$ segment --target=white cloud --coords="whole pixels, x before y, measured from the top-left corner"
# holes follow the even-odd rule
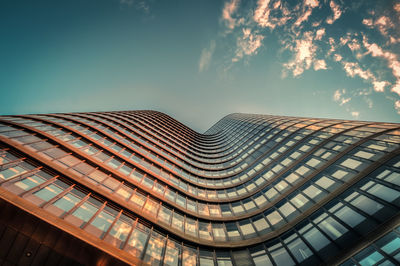
[[[393,53],[388,51],[384,51],[381,47],[374,43],[370,44],[368,41],[368,39],[364,36],[363,40],[363,44],[370,54],[374,57],[380,57],[387,60],[387,67],[392,70],[392,73],[396,81],[394,85],[391,90],[391,91],[400,95],[400,62],[397,57],[397,55]],[[388,81],[383,85],[389,85]]]
[[[395,108],[398,114],[400,114],[400,100],[397,100],[394,105]]]
[[[225,23],[227,27],[231,30],[235,28],[236,24],[236,20],[233,16],[237,9],[239,4],[239,0],[232,0],[225,3],[222,13],[222,19]]]
[[[400,83],[395,84],[392,88],[391,91],[399,95],[400,97]]]
[[[323,70],[327,69],[327,66],[325,60],[315,60],[314,63],[314,70]]]
[[[352,117],[356,118],[356,120],[359,116],[361,114],[357,111],[352,111],[351,113]]]
[[[287,21],[291,19],[291,17],[289,9],[285,7],[281,1],[279,0],[273,3],[269,0],[258,0],[256,9],[254,11],[253,19],[257,24],[259,26],[265,28],[275,29],[275,27],[284,25]],[[270,13],[280,10],[279,15],[274,16]],[[272,5],[272,7],[269,6]]]
[[[202,72],[208,69],[216,46],[216,44],[214,40],[213,39],[210,43],[209,47],[205,48],[202,50],[198,65],[198,71],[201,72]]]
[[[347,75],[351,77],[359,76],[361,78],[365,80],[369,80],[371,79],[375,80],[375,78],[371,72],[370,70],[364,70],[360,67],[358,63],[352,62],[347,62],[343,61],[343,67],[345,70]]]
[[[252,33],[251,29],[249,28],[243,28],[242,31],[242,36],[237,37],[237,48],[235,54],[235,56],[232,60],[232,62],[236,62],[238,61],[246,55],[250,56],[251,55],[257,54],[258,50],[262,45],[262,41],[265,37],[261,35],[256,33]]]
[[[333,14],[333,16],[328,18],[326,21],[328,24],[332,24],[338,19],[339,19],[342,14],[342,10],[340,9],[339,5],[338,5],[332,0],[330,2],[330,6],[332,10]]]
[[[338,62],[342,60],[344,58],[339,54],[334,54],[333,58],[334,60],[334,61]]]
[[[373,86],[375,91],[378,92],[384,92],[384,88],[388,85],[390,84],[386,81],[373,81]]]
[[[295,46],[290,48],[292,50],[296,53],[293,59],[287,63],[286,62],[283,66],[289,70],[292,70],[293,76],[297,76],[301,74],[306,70],[310,68],[313,62],[315,54],[317,47],[313,43],[312,32],[307,32],[303,34],[303,39],[295,40]]]
[[[376,29],[384,36],[386,37],[390,37],[388,33],[389,29],[393,28],[396,26],[395,25],[390,18],[391,17],[385,16],[380,16],[380,17],[376,19],[368,18],[363,19],[362,23],[369,28]],[[397,5],[393,6],[396,7],[396,6]]]
[[[315,40],[321,40],[322,38],[325,34],[325,28],[321,28],[316,31],[316,35]]]
[[[346,94],[346,90],[344,89],[339,89],[334,92],[333,99],[334,101],[339,103],[340,107],[341,106],[347,103],[351,100],[351,97],[349,97],[345,98],[344,95]]]
[[[317,0],[305,0],[305,5],[307,6],[311,6],[309,7],[314,8],[318,6],[319,5],[319,1]]]
[[[304,3],[302,10],[302,13],[298,18],[294,24],[296,26],[300,26],[303,22],[307,21],[311,14],[312,14],[313,8],[317,7],[319,5],[319,1],[317,0],[305,0]]]
[[[362,23],[367,26],[370,27],[374,26],[373,25],[373,23],[372,19],[368,19],[367,18],[363,19]]]

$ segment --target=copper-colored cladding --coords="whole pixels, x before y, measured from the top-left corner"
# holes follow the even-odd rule
[[[30,264],[51,261],[51,256],[57,256],[72,263],[91,265],[105,265],[174,262],[193,264],[232,263],[236,265],[250,265],[272,261],[276,264],[314,264],[343,261],[391,230],[398,222],[400,202],[400,188],[395,181],[386,181],[376,177],[382,171],[398,171],[396,162],[400,156],[399,124],[254,115],[232,114],[222,119],[208,131],[213,134],[200,134],[161,113],[150,111],[32,115],[0,117],[0,203],[7,212],[1,222],[6,233],[14,229],[13,237],[3,233],[2,241],[23,238],[35,247],[27,249],[19,240],[0,255],[0,259],[9,263]],[[336,201],[366,218],[363,227],[348,224],[330,209]],[[380,206],[379,218],[347,199],[352,191],[370,199]],[[364,191],[366,181],[378,184],[388,191],[397,191],[399,198],[378,195],[377,188]],[[34,234],[23,229],[33,219],[32,228],[48,228],[49,233]],[[55,159],[42,153],[52,149],[58,149],[67,155]],[[105,173],[105,179],[95,180],[88,177],[95,170]],[[323,227],[315,218],[321,216],[329,217],[330,227]],[[63,235],[57,243],[41,241],[47,237],[55,237],[55,232]],[[316,246],[310,236],[311,232],[325,241]],[[95,131],[109,142],[98,141],[89,136]],[[131,174],[140,169],[145,175],[133,180]],[[83,148],[88,145],[97,149],[95,154],[88,153]],[[61,129],[65,137],[49,132],[50,129]],[[209,214],[213,209],[218,214],[208,215],[199,212],[201,205]],[[292,201],[299,196],[303,197],[307,205]],[[347,178],[338,177],[333,169],[346,173]],[[357,248],[349,252],[346,243],[353,245],[358,241]],[[81,198],[74,199],[74,190],[84,194]],[[49,188],[57,182],[64,184],[63,188]],[[163,195],[155,190],[157,184],[161,184]],[[167,190],[173,192],[173,201],[165,194]],[[275,257],[278,251],[287,255],[283,258]],[[7,218],[18,213],[19,221]],[[309,170],[302,174],[296,170],[302,167]],[[156,173],[151,169],[154,165],[163,172]],[[102,163],[98,159],[99,153],[107,160]],[[127,173],[119,171],[124,166],[131,170]],[[62,248],[68,243],[74,243],[71,249]],[[196,191],[205,190],[208,194],[201,196]],[[45,172],[49,174],[46,180],[39,176]],[[122,154],[122,150],[130,153],[129,159]],[[294,180],[287,177],[295,173],[298,177]],[[141,161],[131,159],[137,153]],[[79,140],[84,144],[74,145],[74,140]],[[144,183],[149,176],[151,182],[149,186]],[[218,182],[229,179],[219,185],[207,180]],[[89,172],[81,172],[80,165]],[[244,210],[237,213],[237,206]],[[368,243],[361,240],[368,236]],[[187,176],[180,173],[184,168]],[[107,188],[106,181],[113,185]],[[298,253],[299,244],[303,250]],[[374,232],[369,234],[368,227]]]

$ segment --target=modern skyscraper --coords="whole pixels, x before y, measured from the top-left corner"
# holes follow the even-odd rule
[[[110,265],[147,263],[153,265],[317,265],[321,264],[366,265],[397,265],[400,260],[400,124],[243,114],[232,114],[223,118],[204,134],[200,134],[162,113],[151,111],[129,111],[125,112],[108,112],[9,116],[0,116],[0,261],[5,264],[53,265],[62,264]]]

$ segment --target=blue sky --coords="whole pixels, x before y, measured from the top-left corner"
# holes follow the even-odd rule
[[[267,0],[252,1],[236,0],[223,1],[102,0],[36,1],[6,0],[0,2],[0,90],[0,114],[12,114],[151,109],[162,111],[201,132],[229,113],[236,112],[400,122],[400,2],[391,0],[369,1],[312,0],[299,1]]]

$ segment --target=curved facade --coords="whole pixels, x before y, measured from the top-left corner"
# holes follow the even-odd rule
[[[39,263],[51,260],[51,256],[40,253],[42,245],[65,260],[71,260],[83,264],[96,264],[209,265],[317,265],[321,264],[372,265],[379,263],[394,265],[400,261],[400,124],[244,114],[231,114],[222,119],[203,134],[199,134],[163,113],[151,111],[108,112],[7,116],[0,116],[0,192],[3,209],[22,216],[21,220],[34,221],[42,227],[66,234],[66,238],[87,251],[90,256],[73,254],[67,249],[57,248],[62,244],[37,240],[44,235],[24,232],[24,226],[13,226],[10,215],[2,213],[3,242],[13,238],[7,230],[15,230],[14,243],[21,233],[37,246],[31,250],[27,244],[17,252],[17,244],[11,244],[0,258],[8,263],[19,263],[21,259]],[[12,257],[13,252],[21,255]]]

